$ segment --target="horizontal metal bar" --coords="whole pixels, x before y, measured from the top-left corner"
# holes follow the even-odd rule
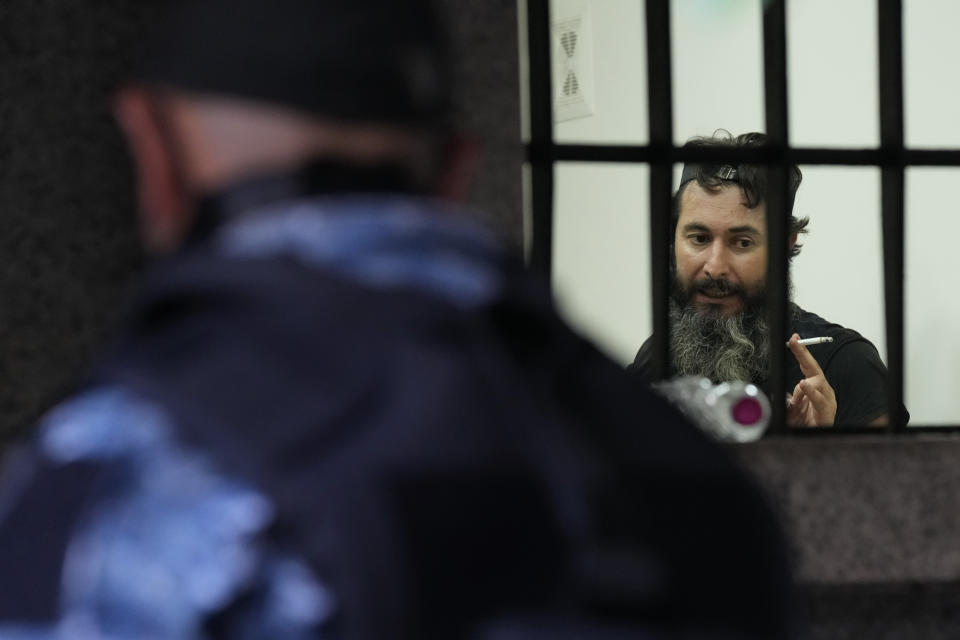
[[[767,433],[762,440],[796,437],[806,438],[829,437],[835,437],[849,435],[872,435],[886,439],[890,439],[904,435],[955,434],[960,433],[960,425],[949,424],[941,426],[924,425],[920,426],[908,426],[902,431],[893,434],[888,428],[875,426],[853,427],[845,426],[823,427],[792,427],[781,433]]]
[[[526,146],[528,160],[542,162],[605,162],[616,163],[717,162],[766,164],[835,165],[897,167],[916,166],[960,166],[960,149],[905,149],[901,151],[876,148],[868,149],[836,148],[781,148],[775,147],[761,148],[722,149],[710,148],[654,147],[643,145],[608,145],[531,143]]]

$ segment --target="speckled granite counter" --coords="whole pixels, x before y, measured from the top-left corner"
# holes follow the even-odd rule
[[[806,638],[824,639],[921,639],[960,638],[960,434],[926,434],[915,436],[814,436],[771,438],[752,444],[735,447],[734,451],[767,490],[786,527],[793,548],[801,599],[808,623]]]

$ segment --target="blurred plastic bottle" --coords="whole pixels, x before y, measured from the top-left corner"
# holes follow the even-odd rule
[[[763,392],[753,384],[742,382],[722,383],[715,385],[708,379],[694,376],[687,376],[665,381],[652,385],[655,390],[672,402],[700,428],[718,440],[737,442],[749,442],[759,439],[768,427],[771,413],[769,400]]]

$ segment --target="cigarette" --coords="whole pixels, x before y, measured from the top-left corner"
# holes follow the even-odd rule
[[[833,342],[833,337],[817,337],[802,339],[798,340],[798,344],[803,345],[812,345],[817,344],[828,343]],[[786,344],[787,347],[789,347],[789,340]]]

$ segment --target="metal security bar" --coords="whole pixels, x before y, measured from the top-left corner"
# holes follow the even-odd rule
[[[550,21],[549,0],[528,0],[528,13],[529,80],[530,136],[529,148],[553,149],[553,130],[550,42]],[[549,281],[552,269],[553,207],[554,185],[554,159],[549,152],[537,158],[528,152],[528,161],[530,168],[530,187],[532,230],[532,241],[530,249],[530,268],[541,274]]]
[[[780,151],[783,160],[792,164],[895,167],[914,166],[960,166],[960,150],[946,149],[903,149],[899,151],[881,148],[860,149],[824,148],[787,148]],[[536,142],[532,138],[526,149],[528,159],[540,161],[570,161],[624,163],[651,163],[661,159],[664,151],[643,145],[577,144],[559,144]],[[715,149],[705,148],[686,149],[674,148],[668,153],[672,162],[706,162],[724,160],[739,162],[764,163],[776,162],[778,155],[766,149],[730,149],[719,152]]]
[[[885,311],[889,385],[888,398],[891,427],[896,431],[903,431],[906,427],[902,412],[904,353],[903,319],[904,243],[904,164],[896,163],[881,168],[881,209],[883,236]],[[879,0],[878,39],[879,44],[880,146],[889,156],[902,158],[904,147],[902,40],[902,11],[901,0]]]
[[[787,271],[788,267],[787,234],[787,194],[789,190],[788,178],[789,174],[785,151],[789,147],[788,105],[787,94],[786,13],[785,0],[768,0],[763,19],[763,43],[766,131],[770,151],[774,156],[768,163],[768,191],[766,201],[767,225],[767,281],[768,321],[770,334],[777,338],[787,335],[788,315]],[[770,396],[774,399],[783,399],[787,393],[785,375],[787,351],[774,347],[771,351],[770,365],[771,377]],[[775,433],[786,429],[785,417],[786,409],[784,401],[772,401],[771,431]],[[669,0],[661,1],[669,6]],[[661,0],[647,0],[654,3]]]
[[[882,172],[881,212],[883,233],[886,339],[889,376],[890,433],[906,431],[903,408],[904,360],[904,172],[906,166],[960,166],[960,150],[913,150],[904,148],[902,12],[902,0],[878,0],[880,119],[880,147],[871,149],[793,148],[789,145],[786,51],[786,0],[756,0],[764,2],[763,39],[766,130],[771,145],[763,149],[684,149],[673,146],[670,16],[670,0],[646,0],[649,145],[557,144],[553,141],[552,113],[549,0],[527,0],[530,86],[530,139],[525,151],[531,168],[532,228],[531,268],[549,276],[551,271],[554,164],[559,161],[645,163],[650,165],[651,268],[653,299],[654,354],[661,376],[666,373],[668,340],[667,304],[669,287],[668,238],[673,163],[719,161],[768,165],[771,177],[768,204],[770,326],[773,335],[784,335],[787,327],[787,247],[777,240],[786,236],[787,169],[791,164],[816,165],[877,166]],[[785,396],[785,351],[773,349],[773,397]],[[791,435],[819,435],[879,432],[877,428],[792,429]],[[775,401],[771,431],[783,433],[785,429],[785,406]],[[910,427],[910,433],[960,430],[956,427]]]
[[[650,216],[651,224],[650,245],[653,305],[653,353],[654,373],[658,379],[666,378],[668,369],[669,324],[668,319],[668,300],[670,284],[669,264],[670,228],[670,207],[672,196],[672,162],[673,138],[672,93],[669,1],[661,2],[646,2],[646,36],[647,40],[649,147],[654,157],[650,163]]]

